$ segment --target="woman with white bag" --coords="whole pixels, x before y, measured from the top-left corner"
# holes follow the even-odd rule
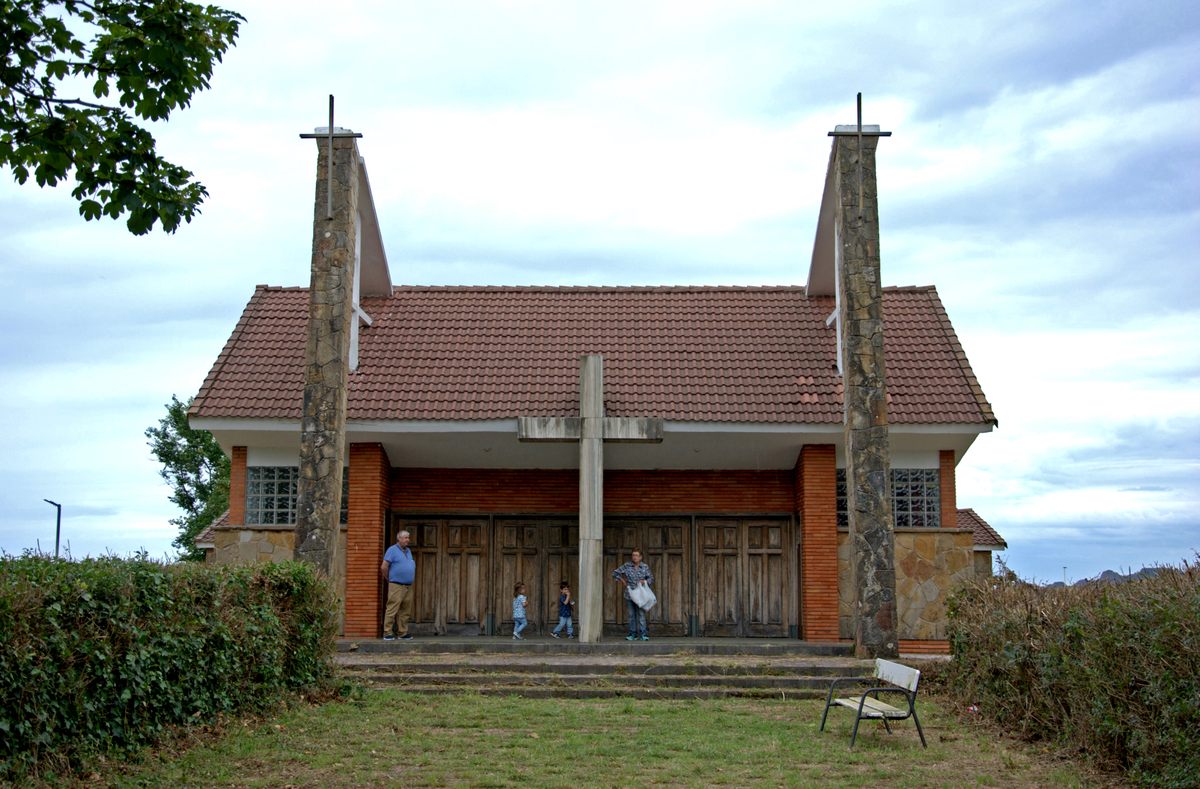
[[[631,554],[631,560],[613,570],[612,577],[622,584],[627,607],[627,618],[628,634],[625,640],[632,641],[639,639],[649,641],[646,613],[657,601],[650,587],[654,581],[653,576],[647,564],[643,562],[640,550],[633,550]]]

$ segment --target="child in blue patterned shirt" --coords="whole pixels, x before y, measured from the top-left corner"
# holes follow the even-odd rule
[[[527,626],[526,607],[527,603],[526,588],[523,583],[518,582],[514,587],[514,596],[512,609],[514,622],[513,639],[518,640],[523,640],[521,633]]]

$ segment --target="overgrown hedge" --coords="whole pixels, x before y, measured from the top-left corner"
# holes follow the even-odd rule
[[[102,558],[73,562],[31,555],[0,558],[0,780],[33,773],[46,767],[74,769],[95,753],[126,751],[153,742],[174,726],[210,721],[220,714],[260,709],[291,692],[316,689],[330,682],[336,611],[329,588],[307,565],[293,562],[217,568],[200,565],[165,565],[143,559]]]
[[[1185,563],[1182,568],[1164,568],[1157,575],[1117,584],[1092,583],[1075,587],[1039,587],[1022,581],[1010,572],[962,587],[951,598],[949,631],[954,660],[945,668],[946,691],[1025,739],[1055,741],[1126,771],[1136,782],[1164,786],[1195,786],[1200,777],[1200,567]]]

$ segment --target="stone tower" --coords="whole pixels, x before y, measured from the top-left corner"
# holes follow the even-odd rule
[[[844,429],[846,453],[847,501],[851,547],[851,581],[855,588],[854,633],[856,655],[860,657],[893,657],[898,654],[897,611],[886,381],[885,377],[875,150],[881,133],[877,126],[864,128],[859,126],[838,126],[835,130],[829,177],[836,180],[836,197],[834,229],[838,311],[844,391]]]
[[[336,569],[344,466],[348,380],[351,362],[351,335],[355,313],[353,281],[359,247],[358,231],[360,158],[355,138],[362,136],[340,128],[325,128],[301,137],[315,138],[318,146],[305,372],[295,546],[297,558],[312,564],[325,576],[331,576]]]

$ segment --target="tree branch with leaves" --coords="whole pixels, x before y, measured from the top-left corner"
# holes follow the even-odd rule
[[[128,230],[138,236],[149,232],[158,221],[168,233],[193,219],[208,192],[192,172],[157,155],[155,137],[135,121],[165,121],[174,110],[188,106],[194,94],[207,88],[215,66],[235,41],[244,18],[233,11],[176,0],[65,0],[61,2],[0,0],[0,165],[9,166],[16,181],[23,185],[32,177],[40,187],[55,186],[74,172],[72,195],[79,203],[79,212],[86,220],[125,217]],[[92,96],[76,95],[87,89]]]
[[[230,461],[210,432],[192,429],[188,424],[187,413],[192,401],[182,402],[173,395],[166,414],[156,427],[148,428],[145,432],[151,450],[163,467],[159,473],[173,490],[170,500],[184,511],[183,515],[169,521],[180,530],[172,545],[180,549],[180,559],[203,560],[203,552],[195,547],[195,538],[229,507]]]

